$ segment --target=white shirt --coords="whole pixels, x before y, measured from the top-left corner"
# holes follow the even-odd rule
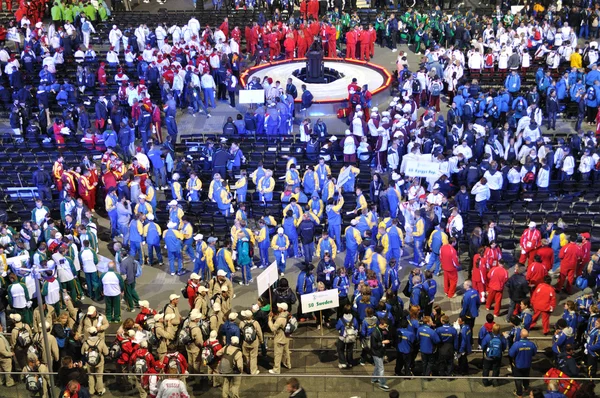
[[[55,278],[52,282],[48,282],[48,289],[47,294],[45,297],[45,301],[46,303],[51,305],[55,304],[59,302],[61,297],[60,298],[61,289],[59,281]]]
[[[12,299],[12,307],[16,309],[22,309],[26,307],[27,303],[25,296],[25,291],[22,286],[23,285],[17,284],[11,284],[10,287],[10,292]]]
[[[469,57],[468,61],[468,65],[469,69],[473,69],[478,70],[483,68],[484,64],[484,60],[480,52],[473,52]]]
[[[201,84],[202,88],[216,88],[213,76],[207,73],[201,76]]]
[[[503,175],[502,173],[498,171],[492,175],[489,170],[484,173],[484,178],[488,179],[487,180],[487,186],[488,186],[490,190],[499,190],[502,188],[503,182]]]
[[[540,188],[547,188],[549,185],[550,175],[549,171],[542,167],[539,171],[537,177],[537,186]]]
[[[74,279],[74,276],[69,263],[60,253],[56,253],[51,256],[56,265],[57,273],[58,280],[62,283],[68,282]]]
[[[460,145],[455,148],[453,152],[454,155],[463,154],[464,158],[468,161],[473,156],[471,148],[467,145],[467,146]]]
[[[578,170],[582,173],[588,173],[591,171],[592,167],[593,161],[592,157],[588,155],[585,155],[581,157],[580,164]]]
[[[81,253],[81,257],[82,265],[84,273],[93,273],[98,271],[97,267],[94,261],[94,254],[92,250],[88,248],[84,249]]]
[[[562,167],[562,171],[563,171],[568,175],[573,175],[574,171],[575,164],[573,156],[569,154],[565,158]]]
[[[487,185],[483,185],[479,182],[472,188],[471,193],[475,195],[475,201],[477,202],[481,202],[490,198],[490,190],[488,186]]]
[[[119,296],[121,293],[120,283],[116,273],[113,271],[109,271],[102,277],[103,291],[104,296],[111,297]]]
[[[513,168],[511,168],[508,173],[507,175],[507,179],[510,184],[517,184],[521,182],[521,177],[519,171]]]

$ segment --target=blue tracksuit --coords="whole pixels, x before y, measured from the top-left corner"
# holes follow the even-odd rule
[[[346,230],[345,236],[346,250],[346,256],[344,262],[344,266],[347,270],[351,270],[354,266],[356,259],[357,255],[358,243],[354,235],[355,227],[351,226]]]
[[[147,224],[148,230],[145,240],[148,247],[148,259],[150,264],[152,264],[154,259],[154,253],[156,253],[156,257],[162,265],[163,259],[160,247],[160,242],[161,238],[158,232],[156,222],[150,222]]]
[[[462,309],[459,316],[467,316],[473,319],[477,318],[479,314],[479,308],[481,304],[479,293],[476,289],[470,288],[472,289],[467,290],[463,296],[462,303]]]
[[[177,271],[181,271],[183,267],[181,251],[182,251],[182,244],[181,240],[177,237],[172,229],[169,229],[165,234],[164,238],[165,244],[167,247],[168,256],[170,267],[170,271],[172,274],[176,272],[175,271],[174,265],[176,259],[178,263],[178,267]]]
[[[468,325],[464,324],[461,327],[459,335],[459,345],[458,352],[461,353],[470,354],[472,351],[472,333],[471,329]]]
[[[225,271],[227,274],[227,278],[231,278],[231,270],[225,259],[225,248],[222,248],[217,251],[216,256],[215,272],[217,272],[221,270]]]
[[[143,254],[141,244],[143,240],[142,236],[139,231],[138,226],[142,223],[138,220],[131,220],[129,227],[129,235],[130,255],[134,256],[138,255],[138,260],[141,264],[143,261]]]
[[[340,298],[347,298],[348,296],[350,284],[349,278],[346,276],[336,276],[334,279],[333,284],[333,288],[337,288],[338,290],[338,294]]]
[[[288,237],[290,244],[287,253],[288,257],[290,258],[299,256],[299,252],[298,243],[299,242],[298,235],[294,220],[294,217],[285,217],[282,224],[284,230],[284,234]]]
[[[513,359],[515,367],[519,369],[527,369],[531,367],[533,358],[537,353],[537,346],[531,341],[527,339],[522,339],[517,342],[510,348],[509,352],[509,356]]]
[[[440,250],[443,244],[442,238],[444,233],[440,230],[433,231],[433,234],[431,244],[431,251],[428,265],[427,266],[427,270],[432,271],[432,269],[435,265],[435,270],[433,270],[436,275],[440,273],[440,267],[441,263],[439,258]]]
[[[341,228],[342,218],[340,213],[333,210],[333,206],[327,205],[326,211],[328,222],[328,232],[330,237],[336,240],[336,245],[340,248],[342,247],[341,242]]]
[[[393,225],[387,230],[389,246],[386,258],[388,262],[393,258],[399,263],[401,259],[401,249],[403,246],[400,229],[397,226]]]

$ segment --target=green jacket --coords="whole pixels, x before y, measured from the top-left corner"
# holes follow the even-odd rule
[[[107,12],[105,8],[101,6],[100,8],[99,6],[98,13],[101,21],[106,21],[108,18]]]
[[[51,8],[51,16],[53,21],[62,21],[63,19],[62,10],[58,3],[54,3],[56,4]]]
[[[74,13],[73,8],[71,5],[63,10],[63,18],[64,20],[72,23],[74,20]]]
[[[96,20],[96,11],[92,4],[91,3],[84,7],[83,11],[88,19],[93,22],[97,21]]]

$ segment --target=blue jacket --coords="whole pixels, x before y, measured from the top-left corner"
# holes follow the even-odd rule
[[[531,367],[533,358],[537,352],[537,348],[536,344],[531,341],[527,339],[523,339],[513,344],[509,351],[509,355],[514,361],[515,367],[519,369],[527,369]]]
[[[456,330],[453,326],[446,324],[448,325],[443,325],[435,330],[439,337],[442,344],[452,344],[454,349],[454,350],[458,350],[459,346],[458,345],[458,335]]]
[[[432,328],[427,325],[421,325],[418,329],[417,333],[418,339],[420,346],[420,352],[427,354],[432,354],[435,350],[436,345],[440,343],[440,339],[438,335]]]
[[[441,230],[438,230],[434,231],[432,236],[431,251],[435,254],[439,255],[440,254],[440,250],[443,244],[442,239],[443,233]]]
[[[349,278],[346,276],[336,276],[334,279],[333,284],[333,288],[337,288],[339,297],[346,297],[348,296],[349,288]]]
[[[231,344],[231,338],[234,336],[240,338],[240,329],[234,322],[227,320],[225,322],[221,327],[219,333],[221,336],[225,336],[227,346]]]
[[[529,311],[531,310],[524,310],[520,315],[521,320],[521,324],[523,328],[529,331],[530,330],[530,326],[532,322],[533,314]]]
[[[411,293],[410,300],[410,304],[413,305],[420,305],[420,290],[425,288],[422,284],[418,284],[418,285],[413,286]]]
[[[397,329],[397,333],[398,339],[397,348],[398,352],[405,354],[409,354],[413,352],[414,346],[416,339],[415,335],[410,327],[403,329],[401,328]]]
[[[361,337],[364,338],[370,337],[373,331],[377,326],[378,322],[377,316],[373,316],[369,318],[365,318],[362,322],[360,332]]]
[[[467,290],[463,296],[462,303],[462,308],[460,316],[467,316],[473,318],[477,318],[479,314],[479,307],[481,304],[479,293],[476,289],[470,288],[472,289]]]
[[[160,243],[160,236],[158,233],[158,231],[155,223],[151,221],[147,224],[148,226],[148,232],[146,238],[146,243],[149,245],[159,245]]]
[[[431,298],[434,298],[437,292],[437,282],[433,279],[427,279],[423,282],[423,286],[427,289],[427,291],[431,302]]]
[[[596,86],[589,86],[586,92],[587,96],[586,102],[586,106],[591,107],[597,107],[599,102],[599,100],[598,96],[600,95],[600,91],[598,90],[597,90]]]
[[[560,354],[560,353],[564,352],[566,344],[574,344],[575,340],[573,333],[573,330],[567,327],[567,328],[563,329],[561,333],[557,335],[555,334],[553,337],[552,351],[556,354]]]
[[[563,394],[559,392],[553,391],[548,391],[544,393],[544,398],[566,398],[566,395]]]
[[[593,356],[593,357],[597,357],[600,356],[600,329],[598,329],[594,327],[589,333],[587,349],[589,354]],[[590,322],[592,321],[590,317]]]
[[[383,276],[383,284],[386,290],[391,289],[395,293],[397,293],[400,283],[398,276],[398,271],[396,267],[393,268],[388,266]]]
[[[600,80],[600,71],[596,70],[592,70],[586,74],[585,78],[585,82],[586,86],[592,86],[596,80]]]
[[[563,100],[566,96],[567,92],[567,80],[563,78],[557,82],[556,87],[557,97],[559,100]]]
[[[514,74],[510,73],[507,77],[504,85],[507,90],[512,93],[518,92],[520,90],[521,84],[521,79],[519,75],[518,74]]]
[[[464,324],[461,328],[459,335],[459,347],[458,352],[463,353],[470,354],[472,351],[472,345],[471,341],[472,337],[472,330],[468,325]]]
[[[167,250],[170,252],[180,252],[182,249],[182,243],[180,239],[176,237],[175,232],[174,234],[173,230],[169,229],[166,233],[164,237],[165,245],[167,246]]]

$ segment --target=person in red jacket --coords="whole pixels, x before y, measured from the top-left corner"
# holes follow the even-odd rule
[[[490,269],[488,273],[488,292],[486,304],[486,309],[490,312],[492,303],[494,304],[494,315],[499,317],[504,286],[508,279],[508,273],[504,266],[504,261],[501,260],[498,265]]]
[[[200,278],[198,274],[194,273],[192,273],[186,287],[188,302],[190,306],[190,309],[194,309],[194,304],[197,293],[197,290],[200,285]]]
[[[229,28],[228,19],[229,18],[225,17],[223,22],[222,23],[219,27],[220,31],[221,30],[225,36],[226,40],[229,38]]]
[[[308,18],[313,18],[314,20],[318,20],[319,12],[319,4],[318,0],[310,0],[307,6],[307,10]]]
[[[485,296],[487,281],[487,270],[484,264],[482,257],[484,252],[484,248],[480,247],[477,254],[474,255],[473,261],[472,276],[473,288],[479,292],[481,302],[485,302]]]
[[[281,51],[280,50],[280,45],[278,39],[278,34],[274,29],[269,35],[269,42],[270,60],[273,61],[276,57],[280,55]]]
[[[300,28],[297,32],[297,37],[296,41],[298,49],[297,53],[297,57],[300,58],[304,58],[306,54],[308,47],[306,38],[306,34],[305,30]]]
[[[554,263],[554,253],[553,249],[549,245],[548,239],[542,239],[541,244],[543,245],[537,249],[536,254],[540,256],[541,262],[549,273],[551,271]]]
[[[460,268],[460,264],[456,249],[455,250],[456,242],[456,238],[450,238],[449,243],[444,245],[440,248],[440,252],[439,256],[442,269],[444,272],[444,291],[448,298],[454,298],[458,279],[458,271]]]
[[[499,260],[501,260],[502,256],[501,249],[497,245],[497,244],[494,240],[490,242],[490,246],[485,248],[484,254],[482,259],[484,263],[487,270],[488,271],[494,267],[498,265]]]
[[[537,285],[543,282],[546,275],[548,275],[548,270],[545,265],[541,262],[541,258],[537,253],[534,257],[534,262],[530,263],[529,267],[527,268],[526,279],[532,289],[536,289]]]
[[[560,263],[560,273],[558,282],[555,288],[557,292],[561,291],[566,280],[566,284],[565,288],[568,294],[571,294],[572,286],[574,284],[575,274],[578,266],[582,259],[581,252],[581,248],[577,245],[575,236],[570,236],[568,244],[561,248],[559,253]]]
[[[581,251],[581,260],[577,268],[576,276],[578,276],[582,273],[584,266],[587,266],[591,259],[591,243],[590,239],[591,237],[589,233],[585,232],[585,233],[580,234],[581,242],[578,241]]]
[[[357,31],[354,29],[350,29],[346,34],[346,59],[356,59],[356,44],[358,39],[357,35]]]
[[[308,3],[306,0],[302,0],[300,3],[300,14],[302,19],[305,20],[307,19]]]
[[[369,46],[370,35],[367,31],[363,30],[362,25],[358,30],[358,39],[360,50],[360,59],[363,60],[369,60],[368,52]]]
[[[129,366],[131,355],[137,350],[138,346],[134,341],[135,333],[135,329],[129,329],[117,334],[116,339],[120,346],[121,350],[121,354],[117,360],[117,371],[120,372],[125,373],[129,371],[128,364]],[[127,388],[127,378],[122,376],[117,376],[117,384],[121,387],[121,391]]]
[[[161,366],[160,362],[157,361],[152,354],[148,349],[146,340],[142,340],[130,357],[129,364],[130,368],[135,372],[135,364],[138,359],[143,359],[146,363],[146,367],[148,370],[157,367]]]
[[[532,221],[529,224],[529,228],[524,231],[521,237],[520,242],[521,254],[519,259],[519,263],[526,264],[527,261],[532,262],[534,253],[541,245],[541,235],[540,231],[536,227],[536,223]]]
[[[531,328],[535,327],[535,323],[541,314],[542,317],[543,332],[545,335],[550,333],[550,316],[556,306],[556,295],[554,289],[551,285],[552,279],[550,276],[546,276],[543,283],[539,284],[532,294],[531,303],[534,310],[534,314],[532,320]]]
[[[337,31],[334,25],[330,23],[329,23],[325,30],[325,32],[327,39],[328,50],[327,52],[329,57],[333,58],[337,58],[337,54],[336,39]]]
[[[188,365],[186,357],[177,351],[177,344],[173,343],[170,343],[167,348],[167,353],[163,359],[162,364],[162,369],[166,369],[170,366],[169,363],[174,360],[178,365],[178,369],[180,374],[186,374],[188,369]]]
[[[294,55],[296,44],[292,34],[288,34],[284,42],[285,56],[286,59],[291,59],[295,58]]]
[[[105,69],[105,62],[100,62],[100,65],[97,72],[97,77],[98,85],[102,87],[103,87],[107,85],[107,77]]]
[[[146,300],[139,300],[140,311],[135,318],[135,323],[141,326],[145,330],[149,330],[149,325],[154,323],[153,318],[155,314],[156,316],[157,311],[149,307],[149,302]],[[150,320],[150,323],[147,321]]]
[[[366,61],[370,61],[370,58],[374,57],[374,45],[377,39],[377,32],[374,28],[372,24],[369,24],[369,28],[367,32],[369,33],[369,47],[368,51],[369,57]]]

